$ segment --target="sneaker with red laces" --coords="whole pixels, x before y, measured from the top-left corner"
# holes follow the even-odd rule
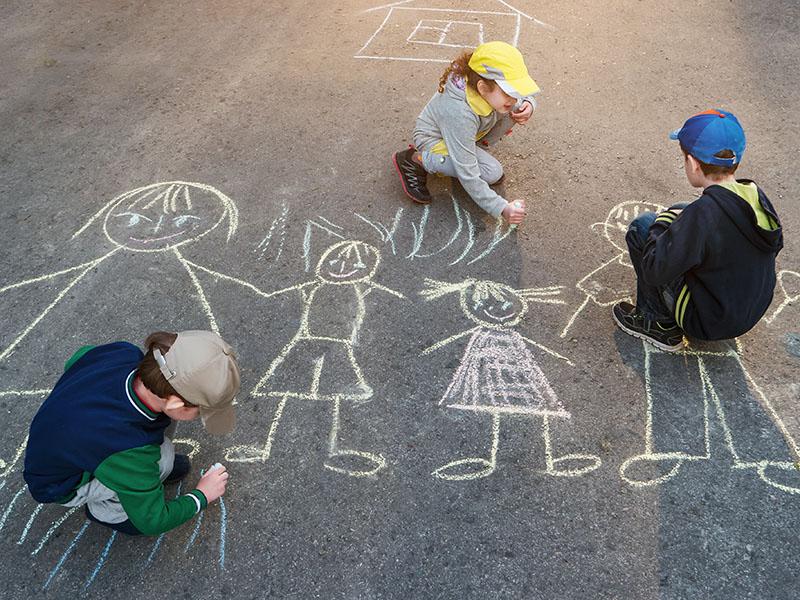
[[[432,198],[426,186],[427,174],[424,168],[420,164],[413,160],[413,156],[416,151],[415,147],[409,147],[407,150],[395,153],[392,158],[395,167],[400,177],[402,187],[406,195],[415,202],[421,204],[429,204]]]
[[[644,340],[662,350],[669,352],[680,350],[684,345],[683,331],[673,322],[661,322],[648,319],[636,310],[635,306],[627,302],[621,302],[613,305],[612,314],[614,319],[619,328],[630,335]]]

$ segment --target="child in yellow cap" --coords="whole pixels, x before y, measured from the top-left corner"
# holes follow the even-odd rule
[[[503,216],[510,224],[519,224],[525,216],[524,201],[508,202],[489,187],[502,179],[503,166],[484,149],[510,132],[514,124],[526,124],[536,105],[535,96],[540,89],[529,75],[520,51],[505,42],[495,41],[479,45],[472,53],[463,53],[449,65],[441,77],[438,90],[419,115],[413,135],[415,146],[392,156],[405,193],[416,203],[427,204],[432,200],[426,185],[427,173],[436,173],[457,178],[473,200],[493,217]]]

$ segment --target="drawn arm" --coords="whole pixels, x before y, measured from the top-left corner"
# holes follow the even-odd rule
[[[568,365],[574,366],[574,364],[566,357],[524,336],[521,336],[525,341],[550,355],[565,361]]]
[[[406,299],[406,297],[401,293],[393,290],[384,286],[371,282],[369,287],[364,294],[364,296],[370,293],[373,289],[377,289],[395,296],[402,299]]]
[[[268,298],[292,291],[300,291],[304,288],[316,282],[312,281],[269,292],[265,292],[259,288],[250,283],[234,277],[226,275],[199,265],[179,256],[182,262],[192,268],[205,272],[212,276],[241,285],[263,297]]]
[[[481,326],[477,326],[461,333],[452,336],[438,342],[430,346],[421,352],[420,356],[428,354],[456,340],[473,333]]]

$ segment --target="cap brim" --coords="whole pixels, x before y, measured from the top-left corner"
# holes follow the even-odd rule
[[[235,409],[231,404],[225,407],[211,409],[200,406],[200,413],[201,419],[206,430],[209,434],[216,435],[222,435],[230,433],[233,429],[236,421],[235,414]]]
[[[681,129],[677,129],[669,133],[669,139],[674,140],[678,140]]]
[[[539,92],[540,89],[533,79],[529,77],[524,77],[516,80],[496,80],[497,83],[505,93],[515,98],[520,99],[530,96]]]

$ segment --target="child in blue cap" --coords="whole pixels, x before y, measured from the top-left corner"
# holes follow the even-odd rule
[[[690,184],[703,189],[703,194],[693,202],[674,206],[658,214],[650,212],[640,215],[629,225],[626,241],[637,278],[636,307],[625,301],[613,306],[613,318],[621,329],[666,351],[676,351],[682,347],[684,334],[699,340],[719,340],[737,337],[754,327],[771,303],[776,282],[775,259],[783,245],[781,224],[774,208],[765,194],[753,181],[734,177],[745,149],[745,135],[739,121],[732,113],[720,110],[708,110],[691,117],[669,137],[679,141],[684,157],[685,172]]]

